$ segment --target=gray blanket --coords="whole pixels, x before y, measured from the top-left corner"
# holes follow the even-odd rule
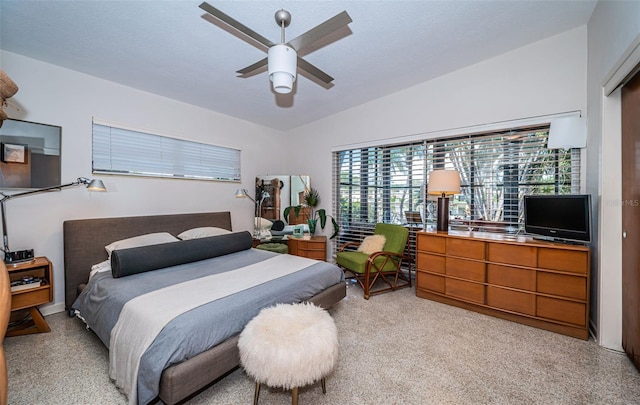
[[[319,261],[309,268],[217,300],[188,311],[169,322],[141,358],[137,384],[138,403],[147,404],[157,396],[161,374],[165,367],[181,362],[209,349],[241,331],[246,324],[264,307],[279,303],[300,302],[343,280],[343,272],[333,265]],[[215,258],[115,279],[108,273],[100,273],[93,277],[83,292],[72,306],[108,348],[110,344],[110,332],[118,320],[121,309],[127,301],[139,295],[174,284],[243,267],[271,257],[274,253],[254,249],[250,249]]]

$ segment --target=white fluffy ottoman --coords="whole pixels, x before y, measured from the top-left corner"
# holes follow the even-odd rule
[[[264,309],[246,325],[240,336],[238,344],[241,363],[248,375],[256,380],[254,404],[257,404],[261,384],[292,390],[292,403],[296,405],[298,398],[298,388],[321,379],[323,392],[326,393],[325,378],[334,368],[338,355],[337,329],[333,320],[326,310],[309,303],[281,304]]]

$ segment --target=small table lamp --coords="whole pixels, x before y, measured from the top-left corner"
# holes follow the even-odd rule
[[[439,231],[448,231],[449,221],[449,204],[448,195],[460,194],[460,176],[458,170],[434,170],[429,174],[428,187],[428,194],[439,195],[438,200],[437,229]]]

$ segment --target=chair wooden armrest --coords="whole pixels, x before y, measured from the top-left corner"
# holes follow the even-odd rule
[[[378,252],[375,252],[368,256],[368,262],[372,262],[377,258],[381,256],[392,256],[398,258],[405,258],[405,255],[387,251],[382,251]]]
[[[360,245],[360,242],[347,242],[345,243],[339,247],[339,252],[345,251],[344,250],[345,248],[351,246],[356,246]]]

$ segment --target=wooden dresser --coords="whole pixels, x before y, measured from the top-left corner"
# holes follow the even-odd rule
[[[287,238],[289,253],[290,254],[304,257],[319,260],[326,261],[326,248],[327,238],[324,236],[310,236],[306,235],[300,238],[290,237]]]
[[[587,246],[555,243],[535,240],[531,238],[488,233],[451,231],[447,232],[417,232],[416,296],[425,298],[586,340],[589,336],[588,329],[590,274],[590,250]]]

